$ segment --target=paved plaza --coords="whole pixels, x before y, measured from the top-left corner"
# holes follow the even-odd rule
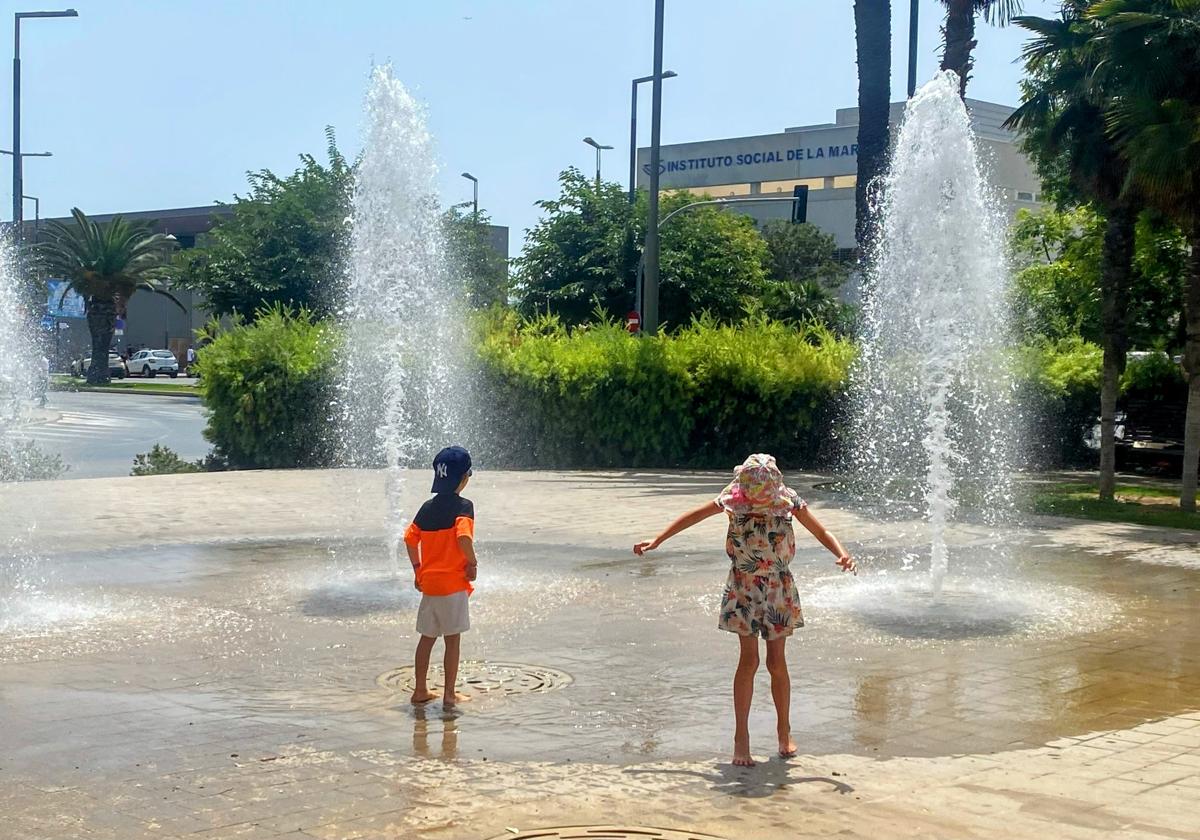
[[[472,699],[453,714],[406,703],[418,594],[389,558],[381,473],[300,470],[74,481],[0,486],[7,519],[0,528],[26,594],[0,607],[0,838],[400,838],[404,840],[640,836],[616,830],[643,825],[676,831],[669,838],[1192,838],[1200,836],[1200,558],[1196,533],[1046,519],[1024,523],[998,551],[981,526],[955,527],[947,592],[934,601],[915,572],[928,557],[915,523],[883,519],[822,491],[818,476],[792,476],[820,516],[861,560],[860,577],[840,575],[823,549],[803,540],[795,564],[808,625],[789,642],[796,759],[771,758],[773,719],[764,669],[750,722],[757,768],[731,767],[730,684],[738,646],[714,625],[725,569],[720,518],[709,520],[641,559],[628,546],[718,491],[725,477],[714,473],[478,473],[467,494],[476,501],[480,564],[463,676]],[[160,498],[170,515],[151,518],[122,499]],[[421,472],[407,482],[408,508],[420,499],[428,478]],[[537,829],[613,825],[607,833]]]

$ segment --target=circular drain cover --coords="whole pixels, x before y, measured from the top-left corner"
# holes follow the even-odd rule
[[[473,661],[462,661],[459,668],[458,689],[474,695],[507,695],[553,691],[571,684],[573,680],[571,676],[562,671],[548,667],[516,663]],[[405,666],[380,675],[377,681],[380,686],[398,691],[409,692],[415,688],[414,666]],[[440,666],[431,666],[429,677],[431,685],[441,685],[442,670]]]
[[[715,836],[688,831],[630,826],[568,826],[564,827],[537,829],[510,833],[493,838],[493,840],[723,840]]]

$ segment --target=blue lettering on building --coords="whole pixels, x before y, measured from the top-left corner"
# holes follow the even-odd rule
[[[716,169],[738,166],[751,166],[832,158],[858,157],[858,144],[798,147],[706,157],[670,159],[661,161],[659,168],[660,174]],[[650,174],[650,164],[643,164],[642,168],[646,175]]]

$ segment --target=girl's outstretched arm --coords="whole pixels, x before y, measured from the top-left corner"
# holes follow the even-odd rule
[[[797,511],[795,515],[798,521],[826,548],[837,557],[837,563],[843,570],[857,574],[855,563],[848,553],[835,536],[822,525],[806,506]]]
[[[722,508],[712,501],[711,501],[683,515],[670,524],[664,531],[652,540],[645,540],[635,544],[633,549],[635,554],[642,555],[646,551],[655,549],[668,539],[705,519],[722,512]]]

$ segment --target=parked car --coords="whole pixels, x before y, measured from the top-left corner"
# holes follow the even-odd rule
[[[136,373],[148,378],[152,378],[159,373],[167,374],[172,378],[177,378],[179,371],[179,364],[173,353],[168,350],[141,350],[129,359],[128,364],[130,373]]]
[[[108,356],[109,376],[113,378],[124,379],[129,373],[124,360],[118,353],[110,351]],[[71,375],[78,377],[85,377],[92,360],[88,357],[75,360],[71,364]]]

